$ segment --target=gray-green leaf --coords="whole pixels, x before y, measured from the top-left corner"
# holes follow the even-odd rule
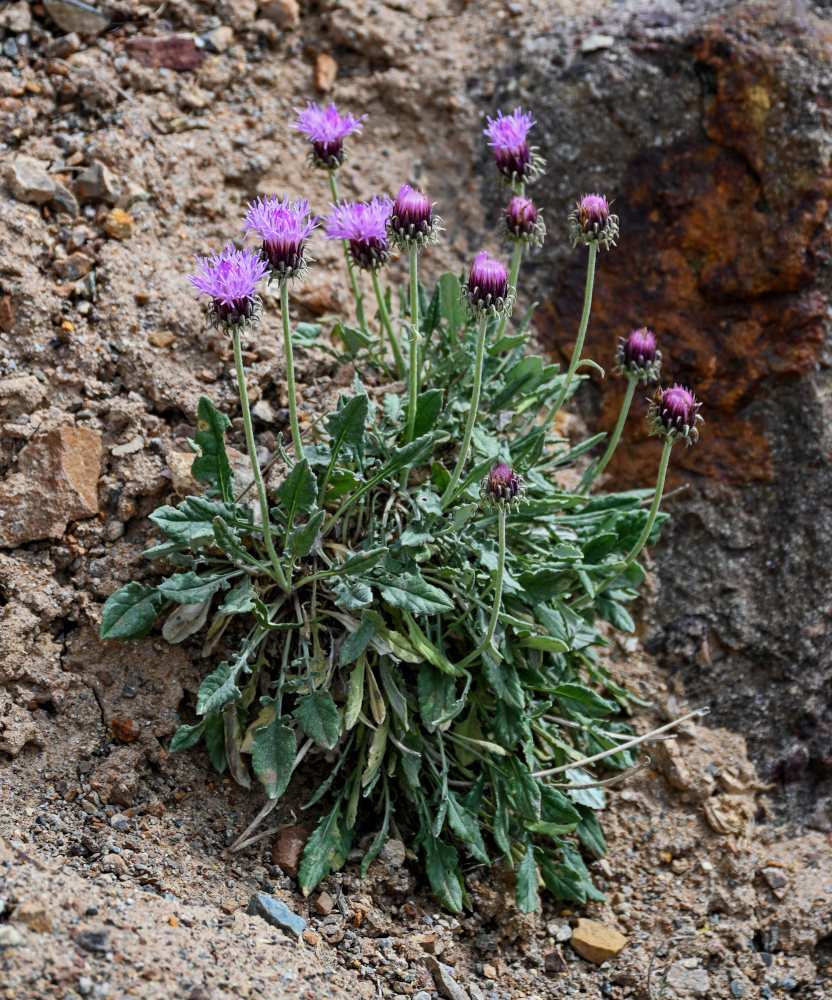
[[[337,707],[328,691],[318,690],[299,700],[293,714],[300,724],[307,736],[317,744],[327,749],[332,749],[338,741],[340,726],[340,719]]]
[[[121,588],[108,598],[103,608],[100,635],[104,639],[117,639],[126,640],[140,638],[148,634],[152,628],[159,610],[163,603],[163,598],[156,588],[147,586],[134,581]]]

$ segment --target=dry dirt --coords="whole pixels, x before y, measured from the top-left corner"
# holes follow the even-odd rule
[[[197,647],[168,647],[159,635],[125,646],[98,642],[101,602],[126,581],[149,573],[140,555],[150,534],[146,514],[168,498],[203,392],[233,417],[232,444],[243,447],[228,344],[209,330],[184,281],[192,256],[237,235],[242,204],[257,194],[286,191],[326,208],[326,182],[306,168],[304,142],[286,128],[294,107],[315,96],[370,115],[341,179],[343,195],[366,196],[408,181],[427,185],[447,225],[442,244],[430,254],[429,272],[458,266],[481,243],[498,248],[479,212],[487,161],[480,131],[502,64],[521,32],[577,37],[592,27],[584,6],[453,2],[304,4],[298,24],[276,25],[293,5],[240,2],[117,5],[122,25],[95,36],[65,37],[40,4],[16,3],[0,9],[7,47],[0,65],[0,167],[9,187],[0,204],[0,704],[0,996],[13,1000],[47,997],[370,997],[541,998],[829,997],[832,986],[832,843],[828,834],[771,825],[767,807],[778,788],[762,788],[737,733],[689,724],[678,740],[651,749],[651,765],[611,795],[605,822],[610,854],[592,868],[609,901],[577,908],[545,899],[540,915],[518,915],[505,874],[473,866],[466,874],[473,910],[456,918],[440,912],[428,895],[416,861],[394,840],[363,880],[352,862],[304,901],[292,882],[292,848],[304,795],[302,772],[269,822],[286,828],[274,863],[270,838],[232,855],[226,849],[259,810],[261,799],[215,774],[200,750],[169,758],[165,748],[179,721],[188,721],[204,664]],[[267,300],[266,321],[246,347],[254,398],[268,402],[257,425],[259,444],[271,454],[285,425],[284,365],[274,303]],[[641,733],[687,711],[684,689],[671,689],[635,641],[611,650],[612,667],[654,707],[633,721]],[[315,319],[347,308],[347,285],[335,250],[317,243],[317,264],[296,299],[296,319]],[[195,70],[144,66],[131,39],[209,34],[207,54]],[[629,942],[613,961],[598,967],[579,957],[567,943],[579,916],[622,930]],[[298,364],[307,422],[345,375],[321,352],[300,350]],[[300,940],[244,912],[254,892],[270,892],[308,922]],[[315,89],[328,65],[321,53],[335,58],[339,75],[326,91]],[[459,992],[430,966],[434,956],[452,968]]]

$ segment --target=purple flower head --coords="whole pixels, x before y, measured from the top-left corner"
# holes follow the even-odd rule
[[[651,434],[665,435],[673,440],[680,438],[685,440],[687,445],[695,443],[699,436],[698,424],[705,422],[698,412],[702,405],[695,397],[691,390],[678,384],[668,389],[657,389],[650,401],[648,420]]]
[[[493,314],[511,310],[514,299],[514,290],[509,284],[507,271],[502,262],[489,257],[486,251],[482,251],[477,255],[471,268],[468,280],[463,286],[462,290],[472,316],[485,312]]]
[[[529,182],[539,176],[545,164],[533,147],[528,145],[528,134],[535,121],[530,114],[524,113],[520,107],[507,116],[498,111],[496,119],[487,118],[488,126],[484,131],[492,147],[498,170],[501,176],[513,186]]]
[[[249,204],[244,223],[245,233],[258,235],[262,240],[262,255],[269,265],[271,277],[281,280],[296,277],[304,271],[306,264],[306,241],[318,223],[317,217],[311,217],[307,200],[287,201],[285,195],[280,199],[273,195],[266,199],[261,198]]]
[[[605,196],[597,194],[587,194],[579,201],[569,217],[571,239],[574,247],[580,243],[602,245],[607,249],[614,245],[619,233],[619,217],[610,212],[610,204]]]
[[[627,338],[620,338],[616,352],[616,362],[614,371],[641,380],[645,383],[658,381],[662,357],[661,351],[657,347],[656,333],[646,328],[639,328],[632,331]]]
[[[404,183],[399,190],[393,205],[388,225],[391,241],[404,249],[412,244],[420,247],[429,242],[436,242],[440,219],[433,214],[431,203],[427,196],[421,191]]]
[[[212,251],[208,257],[202,258],[196,257],[198,268],[196,273],[188,276],[190,282],[198,291],[197,297],[203,294],[207,295],[213,300],[208,313],[212,324],[226,329],[251,323],[257,318],[260,302],[255,290],[258,282],[265,274],[268,267],[257,252],[249,249],[239,251],[229,242],[219,256]]]
[[[311,165],[320,169],[333,170],[338,168],[344,161],[346,153],[343,143],[344,138],[353,132],[360,133],[363,128],[364,114],[356,118],[351,112],[342,116],[334,103],[325,108],[309,101],[305,110],[294,109],[299,117],[291,124],[294,128],[306,134],[312,146],[309,156]]]
[[[506,463],[501,461],[495,464],[487,475],[481,480],[480,491],[481,499],[490,503],[495,506],[508,506],[519,503],[525,499],[525,490],[522,476]]]
[[[325,220],[326,238],[347,240],[350,255],[357,266],[371,270],[384,266],[390,255],[387,227],[393,204],[389,197],[374,196],[370,202],[342,202],[330,205],[333,210]]]
[[[502,210],[500,225],[500,232],[507,239],[513,242],[521,242],[527,246],[541,246],[545,235],[545,224],[539,211],[531,199],[515,194]]]

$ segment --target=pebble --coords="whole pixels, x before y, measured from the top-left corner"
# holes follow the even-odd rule
[[[135,219],[121,208],[114,208],[108,214],[104,221],[104,227],[105,231],[110,237],[121,240],[130,238],[133,234],[135,226]]]
[[[255,893],[250,896],[247,912],[252,915],[259,916],[268,923],[295,937],[300,936],[306,928],[306,921],[300,916],[289,909],[284,903],[265,893]]]
[[[233,44],[234,36],[234,30],[228,25],[221,25],[202,36],[208,50],[215,53],[223,53]]]
[[[456,982],[451,967],[440,962],[428,954],[424,960],[426,967],[431,974],[439,994],[447,1000],[470,1000],[469,994]]]
[[[732,997],[741,998],[747,995],[748,989],[748,985],[743,981],[739,979],[733,979],[730,983],[730,989]]]
[[[260,6],[260,17],[266,19],[282,29],[298,27],[300,20],[300,10],[297,0],[270,0]]]
[[[0,925],[0,955],[5,950],[22,946],[25,942],[25,937],[21,932],[11,925]]]
[[[317,91],[324,93],[330,90],[334,84],[337,73],[338,66],[336,60],[330,55],[326,53],[319,53],[316,58],[314,78],[314,86]]]
[[[96,161],[80,174],[76,181],[76,189],[78,196],[82,201],[91,202],[102,202],[113,205],[119,200],[122,192],[122,182],[105,164]]]
[[[570,939],[570,945],[577,953],[587,960],[599,965],[615,957],[625,946],[628,942],[628,938],[615,929],[595,921],[579,918],[577,926],[574,930]]]
[[[51,933],[53,929],[52,919],[45,905],[39,901],[33,900],[21,902],[14,910],[10,919],[16,923],[21,923],[37,933]]]
[[[56,186],[55,182],[48,172],[44,163],[31,157],[19,156],[10,162],[6,169],[5,176],[14,197],[19,201],[32,204],[44,204],[52,200],[55,194]]]
[[[318,914],[324,916],[328,916],[333,910],[335,905],[334,900],[328,892],[322,891],[318,896],[315,902],[315,907]]]
[[[78,0],[44,0],[44,6],[55,23],[65,32],[76,32],[80,34],[98,34],[104,31],[110,24],[110,15]]]

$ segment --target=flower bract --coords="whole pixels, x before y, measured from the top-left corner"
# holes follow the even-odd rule
[[[388,223],[389,234],[392,242],[403,248],[413,245],[422,246],[429,242],[435,242],[440,220],[433,214],[431,202],[424,193],[408,184],[403,184],[397,193]]]
[[[545,163],[534,148],[528,144],[528,133],[536,123],[530,114],[523,112],[519,106],[509,115],[504,115],[499,110],[496,119],[487,118],[488,126],[484,131],[492,147],[499,174],[513,186],[530,182],[539,176]]]
[[[500,231],[505,238],[514,242],[520,242],[528,246],[541,246],[545,237],[546,227],[539,210],[531,199],[520,195],[514,195],[502,210],[500,224]]]
[[[487,312],[493,315],[511,310],[514,299],[514,291],[509,284],[508,274],[503,263],[489,256],[486,251],[482,251],[476,257],[470,271],[468,281],[463,286],[463,292],[471,314]]]
[[[593,243],[602,245],[607,249],[614,245],[619,233],[619,223],[618,216],[610,212],[610,204],[605,196],[598,194],[586,194],[577,203],[569,218],[571,239],[574,247],[581,243],[588,245]]]
[[[495,464],[487,475],[481,480],[480,491],[481,499],[495,506],[509,506],[520,503],[525,497],[525,488],[522,476],[506,463],[501,461]]]

